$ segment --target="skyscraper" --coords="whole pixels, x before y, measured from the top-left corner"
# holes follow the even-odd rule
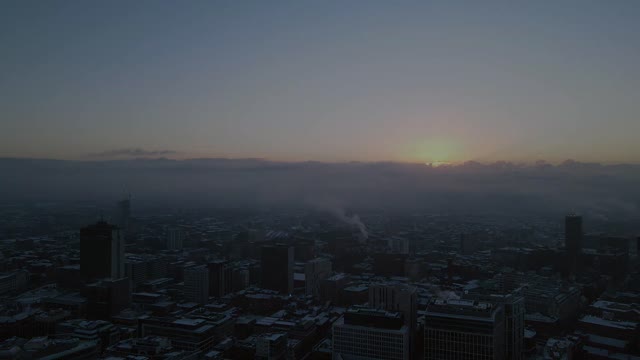
[[[124,254],[124,241],[121,233],[118,227],[109,224],[103,221],[101,221],[80,230],[80,272],[83,279],[88,280],[107,278],[118,279],[125,277]]]
[[[524,297],[522,288],[517,288],[512,291],[503,293],[495,292],[479,287],[466,293],[464,298],[500,305],[504,307],[505,330],[505,359],[519,360],[523,359],[524,355],[523,351],[524,345],[525,317],[525,308]]]
[[[277,291],[284,294],[291,294],[293,291],[293,270],[294,248],[283,244],[271,245],[263,246],[261,250],[261,283],[263,288]]]
[[[184,238],[185,240],[186,234],[184,229],[180,227],[171,227],[167,229],[167,237],[166,248],[170,250],[179,250],[183,248]]]
[[[582,239],[583,235],[582,224],[582,217],[575,214],[570,214],[565,217],[565,244],[568,260],[569,271],[570,275],[574,275],[579,269],[580,259],[582,252]]]
[[[116,214],[115,218],[116,224],[123,232],[129,229],[130,216],[131,208],[131,199],[129,195],[128,197],[124,199],[117,202],[116,207]]]
[[[498,360],[505,359],[504,334],[504,306],[470,300],[448,300],[436,299],[429,303],[425,316],[424,347],[425,360],[458,359],[471,359]]]
[[[357,307],[347,309],[343,317],[336,321],[333,325],[333,359],[385,359],[408,360],[411,349],[409,343],[409,330],[403,321],[401,313]]]
[[[232,268],[228,262],[224,260],[216,260],[208,263],[209,279],[209,295],[215,297],[221,297],[232,291]]]
[[[207,267],[203,265],[186,268],[184,271],[184,297],[185,301],[193,302],[201,304],[205,304],[208,302],[209,294],[209,271]]]
[[[306,295],[312,295],[319,298],[320,281],[324,279],[328,278],[331,273],[332,269],[332,265],[330,260],[325,258],[316,258],[305,263],[304,272],[305,270],[305,291]]]
[[[378,283],[369,286],[369,306],[376,309],[380,309],[388,311],[400,312],[402,314],[404,323],[408,328],[410,336],[410,343],[411,349],[415,341],[414,336],[414,332],[416,328],[417,319],[417,290],[415,287],[402,284],[388,283]]]

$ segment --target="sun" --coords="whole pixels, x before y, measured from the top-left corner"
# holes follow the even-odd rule
[[[452,163],[448,161],[433,161],[431,162],[425,162],[425,165],[433,167],[438,167],[442,166],[451,165]]]
[[[407,155],[406,158],[416,161],[423,162],[427,165],[435,167],[449,165],[460,158],[461,150],[461,146],[453,140],[442,138],[429,138],[414,143],[408,147]]]

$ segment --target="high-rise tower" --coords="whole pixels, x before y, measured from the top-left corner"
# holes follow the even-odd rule
[[[124,256],[124,242],[119,228],[103,221],[100,221],[95,224],[88,226],[80,230],[80,273],[84,280],[102,279],[105,278],[120,279],[125,277]]]
[[[565,246],[567,254],[570,275],[575,275],[580,265],[580,258],[582,251],[582,239],[583,235],[582,224],[582,217],[575,214],[570,214],[565,217]]]
[[[263,246],[261,250],[261,264],[262,288],[275,290],[283,294],[291,294],[293,291],[293,270],[294,248],[290,246],[282,244],[272,245]]]

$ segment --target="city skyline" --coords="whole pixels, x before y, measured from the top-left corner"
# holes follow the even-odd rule
[[[7,3],[1,16],[0,39],[6,46],[1,66],[0,105],[4,110],[0,134],[0,157],[45,158],[80,160],[126,159],[139,157],[198,158],[263,158],[277,161],[370,162],[385,161],[444,164],[470,161],[561,162],[567,159],[606,163],[639,163],[638,87],[640,6],[634,2],[606,3],[585,1],[554,4],[491,2],[442,3],[324,2],[320,4],[195,2],[178,7],[169,2],[103,3],[99,2]]]

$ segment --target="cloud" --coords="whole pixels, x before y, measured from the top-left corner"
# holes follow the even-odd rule
[[[107,158],[118,157],[138,157],[161,156],[171,155],[177,153],[176,151],[163,149],[164,150],[145,150],[141,148],[124,148],[122,149],[115,149],[97,153],[92,153],[88,155],[91,157]]]

